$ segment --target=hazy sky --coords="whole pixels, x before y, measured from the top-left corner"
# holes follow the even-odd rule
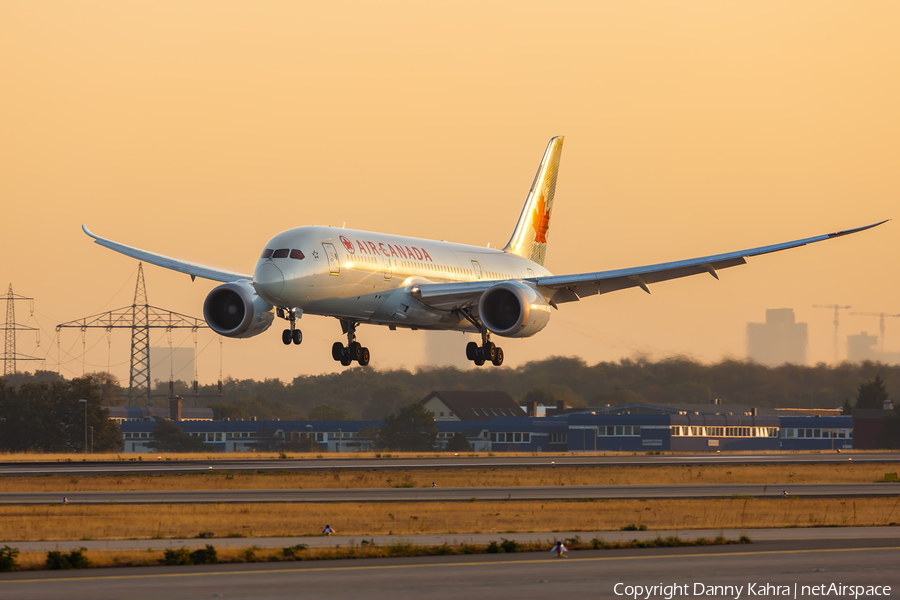
[[[759,246],[899,217],[900,167],[900,5],[896,2],[452,2],[4,2],[0,5],[0,285],[36,298],[36,322],[46,330],[37,349],[32,334],[19,336],[19,351],[51,355],[46,368],[57,368],[53,325],[131,303],[136,262],[95,245],[79,230],[82,222],[105,237],[158,252],[249,273],[266,241],[282,229],[315,223],[479,244],[504,245],[512,230],[546,144],[552,135],[566,135],[545,266],[559,274],[632,266]],[[791,307],[809,327],[809,361],[832,360],[832,313],[811,305],[841,303],[866,311],[900,312],[900,223],[895,221],[870,232],[765,257],[722,272],[720,281],[701,276],[655,285],[650,296],[636,288],[561,306],[543,332],[527,340],[502,340],[508,366],[556,354],[581,356],[592,362],[644,354],[657,358],[679,353],[706,361],[745,356],[745,323],[764,320],[765,308]],[[306,317],[302,347],[283,347],[280,322],[261,337],[224,341],[224,373],[239,377],[281,377],[343,369],[330,359],[330,345],[341,338],[337,320]],[[202,301],[214,283],[146,266],[151,304],[202,317]],[[422,334],[361,326],[359,333],[377,368],[413,367],[424,360]],[[113,367],[127,382],[128,334],[116,332],[110,350],[103,331],[87,333],[87,370]],[[77,330],[62,332],[63,374],[80,376],[82,344]],[[219,368],[218,343],[213,340],[199,358],[201,381],[216,380]],[[841,334],[878,330],[877,319],[844,315]],[[900,318],[888,323],[886,350],[900,350]],[[190,345],[189,335],[175,333],[173,343]],[[29,321],[26,305],[18,305],[19,322]],[[166,345],[166,332],[155,332],[153,342]],[[208,331],[200,336],[201,347],[214,339]]]

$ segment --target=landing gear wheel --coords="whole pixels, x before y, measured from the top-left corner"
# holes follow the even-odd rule
[[[494,359],[497,347],[491,342],[488,342],[483,345],[482,352],[484,359],[493,361]]]
[[[335,342],[332,347],[332,356],[335,361],[342,361],[344,352],[344,346],[339,342]]]
[[[352,361],[352,360],[349,356],[345,356],[340,359],[342,366],[349,366]]]
[[[282,340],[285,345],[290,345],[292,341],[292,333],[290,329],[285,329],[283,332],[282,336]]]
[[[349,354],[351,361],[359,361],[361,357],[362,351],[362,347],[360,343],[354,341],[350,344],[348,348]]]
[[[502,348],[498,347],[494,347],[494,355],[492,359],[493,365],[497,366],[501,366],[503,362],[504,356]]]
[[[368,348],[362,347],[360,350],[360,355],[357,361],[360,366],[365,366],[369,364],[370,360],[370,353]]]
[[[473,361],[476,366],[483,366],[485,362],[485,358],[479,354]]]
[[[471,361],[474,361],[477,357],[479,348],[476,342],[472,341],[467,344],[466,349],[466,358]]]
[[[291,337],[294,344],[299,346],[302,342],[302,334],[301,330],[297,329],[295,329],[292,333]]]

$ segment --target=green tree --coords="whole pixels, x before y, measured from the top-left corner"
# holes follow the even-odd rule
[[[454,436],[450,438],[445,449],[450,452],[466,452],[472,450],[471,446],[466,437],[462,432],[456,432]]]
[[[889,398],[880,375],[876,375],[875,379],[860,385],[858,389],[857,399],[855,408],[860,409],[877,409],[879,410],[883,408],[883,403]]]
[[[99,452],[114,451],[120,447],[118,424],[109,419],[108,411],[103,408],[100,393],[94,381],[89,376],[68,381],[62,380],[22,384],[18,388],[7,385],[5,380],[0,379],[0,449],[15,452],[35,451],[46,452],[86,452],[91,441],[90,433],[86,436],[86,428],[93,428],[93,450]]]
[[[879,436],[878,443],[878,448],[896,449],[900,448],[900,404],[883,420],[883,428]]]
[[[212,404],[208,407],[213,409],[215,418],[219,420],[227,418],[234,420],[240,419],[248,420],[251,416],[263,421],[278,418],[284,420],[304,420],[303,414],[298,408],[283,402],[270,402],[264,397],[256,397],[254,398],[238,398],[231,402]]]
[[[320,404],[311,410],[309,414],[309,420],[316,421],[348,421],[353,420],[350,414],[346,411],[327,404]]]
[[[156,426],[153,433],[153,439],[147,446],[155,451],[168,452],[200,452],[209,449],[199,437],[195,437],[184,433],[183,429],[166,419],[156,418]]]
[[[407,386],[403,384],[394,382],[387,382],[372,389],[369,401],[362,412],[363,419],[368,420],[383,420],[387,415],[394,414],[402,407],[407,405],[415,401],[414,397]]]
[[[435,446],[438,432],[434,419],[434,415],[418,402],[400,408],[398,415],[388,415],[384,420],[384,426],[378,434],[375,444],[379,449],[385,449],[403,451],[424,451],[433,450]]]

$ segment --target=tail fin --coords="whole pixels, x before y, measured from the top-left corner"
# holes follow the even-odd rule
[[[543,266],[546,254],[548,231],[564,137],[559,136],[551,139],[547,147],[514,232],[504,251],[521,256]]]

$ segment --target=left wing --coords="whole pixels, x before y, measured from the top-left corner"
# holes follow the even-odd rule
[[[146,251],[108,240],[92,233],[86,226],[82,225],[83,232],[94,239],[95,243],[130,257],[165,268],[190,275],[192,278],[199,277],[215,281],[228,282],[233,282],[241,280],[252,280],[252,276],[223,270],[185,261]]]
[[[581,297],[611,292],[632,287],[639,287],[648,293],[650,284],[707,272],[718,280],[717,270],[745,264],[746,258],[794,248],[863,231],[884,224],[886,220],[874,224],[793,241],[722,254],[660,264],[617,270],[582,274],[542,277],[531,279],[537,286],[555,290],[550,299],[551,303],[558,303],[576,301]]]
[[[530,278],[522,280],[535,286],[548,298],[551,305],[578,300],[582,297],[611,292],[638,286],[648,293],[650,284],[707,272],[718,280],[717,270],[745,264],[746,258],[798,247],[863,231],[884,224],[886,220],[874,224],[803,239],[733,252],[685,260],[631,268],[590,273]],[[445,310],[452,310],[476,304],[482,293],[499,281],[478,281],[465,283],[425,284],[414,287],[413,293],[429,306]]]

